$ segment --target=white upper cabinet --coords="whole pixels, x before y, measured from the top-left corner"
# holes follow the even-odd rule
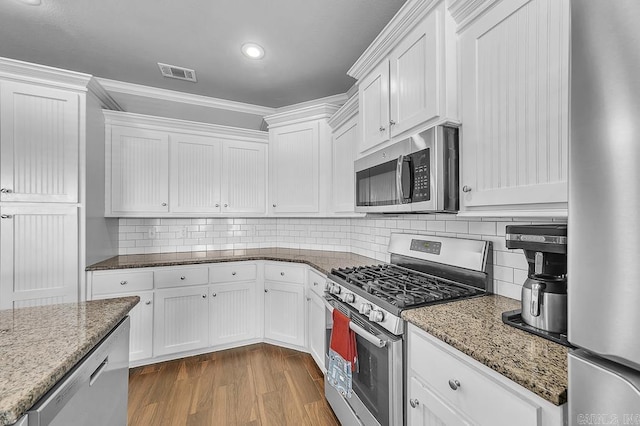
[[[78,181],[80,114],[78,93],[73,91],[2,80],[0,84],[0,178],[0,201],[78,203]]]
[[[141,211],[159,213],[168,211],[169,193],[168,188],[169,142],[167,133],[145,129],[114,126],[111,130],[111,154],[112,168],[111,191],[113,212],[120,213]]]
[[[266,190],[267,134],[263,132],[126,113],[105,111],[107,143],[106,170],[106,216],[160,217],[209,216],[213,214],[259,215],[266,213]]]
[[[222,184],[222,213],[266,213],[266,193],[267,189],[266,168],[266,145],[258,143],[237,141],[225,141],[223,145]]]
[[[171,157],[169,173],[171,177],[170,196],[170,211],[175,212],[186,212],[190,213],[203,212],[219,212],[221,204],[222,145],[220,141],[210,138],[198,136],[179,134],[171,134],[170,139],[170,147]]]
[[[360,129],[359,155],[366,155],[374,149],[380,148],[388,141],[408,135],[412,130],[446,122],[458,123],[456,65],[457,61],[455,23],[445,7],[445,2],[428,2],[417,0],[409,0],[383,30],[347,73],[358,80]]]
[[[461,143],[463,167],[461,181],[461,209],[468,214],[494,210],[509,211],[521,210],[527,214],[547,212],[566,212],[567,193],[568,105],[569,70],[569,0],[503,0],[474,19],[467,19],[460,34],[462,124]]]

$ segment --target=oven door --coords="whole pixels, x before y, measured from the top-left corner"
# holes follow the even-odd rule
[[[325,380],[325,396],[343,426],[356,425],[379,425],[386,426],[403,424],[402,345],[402,336],[396,336],[371,323],[351,307],[330,295],[325,296],[327,328],[325,358],[328,366],[328,353],[332,328],[332,311],[337,308],[351,319],[351,327],[356,334],[358,361],[357,369],[352,376],[353,395],[349,398],[344,397]]]

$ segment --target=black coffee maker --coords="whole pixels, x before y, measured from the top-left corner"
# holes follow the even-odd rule
[[[506,247],[512,249],[523,249],[528,265],[528,277],[523,284],[521,295],[522,308],[521,313],[522,321],[532,327],[547,332],[565,334],[567,330],[567,224],[552,224],[550,225],[510,225],[506,227]]]

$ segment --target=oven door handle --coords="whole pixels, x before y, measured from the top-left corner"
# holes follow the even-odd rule
[[[382,348],[386,346],[387,342],[381,339],[354,323],[355,322],[349,321],[349,328],[357,334],[366,340],[379,348]],[[323,299],[324,305],[329,312],[333,312],[334,308],[324,297]]]

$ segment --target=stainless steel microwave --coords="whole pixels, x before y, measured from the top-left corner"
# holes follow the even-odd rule
[[[360,159],[355,162],[356,211],[389,213],[394,212],[457,212],[459,208],[459,152],[458,129],[454,127],[436,126],[416,134]]]

